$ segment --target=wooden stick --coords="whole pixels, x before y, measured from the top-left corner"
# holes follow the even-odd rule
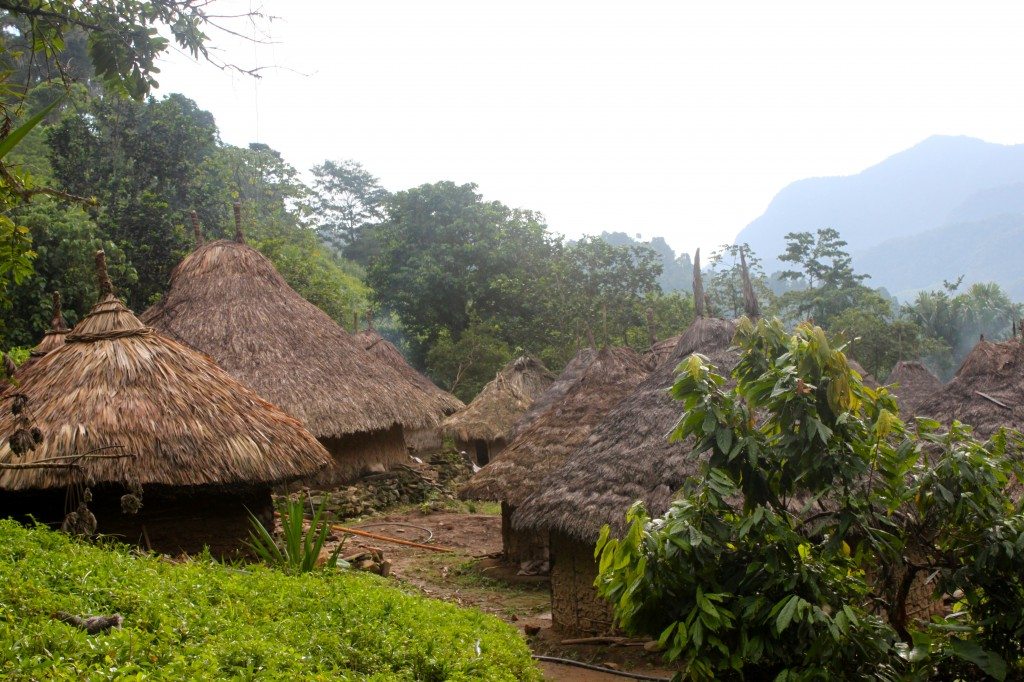
[[[334,530],[354,535],[366,537],[377,540],[443,553],[457,552],[457,549],[440,546],[427,545],[406,540],[382,535],[334,524],[329,526]]]
[[[628,641],[630,638],[619,636],[595,636],[591,637],[575,638],[561,640],[559,644],[566,645],[595,644],[595,645],[614,644],[619,644]]]
[[[1008,405],[991,396],[979,391],[974,391],[975,394],[1005,409],[1012,410],[1012,408]]]

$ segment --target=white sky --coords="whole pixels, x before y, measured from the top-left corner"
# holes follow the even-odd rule
[[[183,92],[215,115],[225,141],[240,146],[256,140],[269,144],[301,171],[327,158],[358,160],[391,191],[440,180],[477,183],[486,198],[542,212],[552,229],[570,236],[614,230],[664,237],[679,252],[732,240],[786,184],[803,177],[852,174],[933,134],[962,134],[1007,144],[1024,142],[1024,2],[852,2],[808,1],[676,2],[371,0],[348,1],[221,0],[215,10],[257,9],[280,18],[268,26],[275,45],[254,45],[212,32],[222,58],[241,66],[274,66],[258,82],[174,55],[163,61],[160,93]],[[252,34],[251,24],[234,21],[232,27]]]

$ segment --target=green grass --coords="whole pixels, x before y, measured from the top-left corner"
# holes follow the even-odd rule
[[[232,568],[201,558],[182,564],[134,554],[126,547],[103,548],[85,544],[45,529],[25,529],[11,521],[0,521],[0,679],[217,679],[466,680],[540,680],[525,643],[512,628],[483,613],[404,593],[376,576],[345,572],[287,575],[262,566]],[[123,614],[124,628],[94,637],[50,617],[55,610],[78,614]]]

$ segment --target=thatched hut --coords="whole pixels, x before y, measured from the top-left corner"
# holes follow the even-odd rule
[[[511,523],[512,514],[530,492],[536,490],[546,476],[557,470],[588,438],[601,419],[638,385],[647,374],[643,359],[629,348],[605,348],[599,351],[587,348],[577,354],[559,377],[534,404],[529,422],[494,461],[474,475],[460,492],[462,499],[481,499],[501,501],[503,550],[506,562],[525,568],[524,564],[547,564],[547,533],[531,529],[524,532],[513,530]]]
[[[0,507],[9,515],[33,514],[39,520],[58,524],[65,517],[68,492],[80,494],[89,486],[98,531],[168,552],[195,551],[207,545],[219,553],[236,549],[249,534],[249,511],[272,522],[271,485],[310,474],[327,465],[330,456],[301,424],[228,375],[208,357],[162,336],[140,322],[114,295],[101,250],[97,255],[101,296],[86,317],[65,337],[65,344],[44,355],[19,375],[19,386],[0,399],[0,462],[34,468],[0,468]],[[19,456],[12,440],[23,424],[13,405],[26,400],[32,424],[41,430],[42,439],[36,448]],[[122,513],[123,494],[141,486],[143,507],[134,515]],[[53,466],[54,460],[65,462],[91,453],[78,467]]]
[[[508,363],[498,373],[467,406],[448,417],[442,424],[442,429],[455,439],[457,447],[468,452],[479,466],[484,466],[501,452],[507,444],[513,426],[555,379],[551,372],[537,359],[527,356],[521,356]]]
[[[681,335],[676,335],[654,343],[643,355],[643,360],[649,371],[653,371],[656,368],[667,358],[673,353],[679,341]]]
[[[875,389],[879,388],[881,385],[876,378],[854,359],[848,357],[847,361],[850,368],[860,376],[862,383],[870,388]]]
[[[456,397],[438,387],[428,378],[410,366],[398,349],[371,327],[354,335],[355,340],[380,363],[388,365],[404,376],[412,386],[424,395],[419,399],[432,406],[434,419],[419,429],[405,429],[405,440],[407,447],[417,454],[430,454],[440,451],[442,444],[440,425],[445,417],[465,407],[464,403]]]
[[[246,244],[236,216],[236,239],[202,243],[173,270],[167,295],[142,315],[142,320],[165,335],[211,356],[225,371],[302,422],[333,456],[331,471],[312,483],[326,487],[356,477],[365,470],[385,468],[408,460],[402,428],[419,429],[437,422],[436,405],[391,366],[377,361],[325,313],[293,291],[266,257]]]
[[[887,382],[892,388],[892,392],[896,397],[904,417],[908,419],[918,414],[920,406],[928,400],[942,388],[942,381],[922,363],[918,361],[899,361],[894,367],[889,376]]]
[[[592,585],[597,571],[592,549],[603,524],[609,524],[617,531],[624,531],[626,510],[637,500],[643,500],[652,515],[663,514],[687,477],[698,473],[698,464],[689,457],[686,445],[668,442],[667,436],[681,416],[681,405],[666,392],[674,381],[676,366],[694,352],[702,353],[723,373],[731,371],[738,359],[731,347],[735,329],[734,323],[720,319],[700,317],[682,334],[673,352],[616,407],[611,409],[558,470],[546,477],[539,487],[522,501],[513,517],[513,528],[519,531],[549,532],[553,625],[563,631],[585,634],[603,634],[611,628],[611,607],[597,597]]]
[[[948,424],[954,420],[972,425],[979,436],[988,438],[1001,427],[1024,429],[1024,344],[1017,338],[994,343],[983,339],[977,343],[964,360],[952,380],[918,403],[916,414],[923,417],[929,417]]]

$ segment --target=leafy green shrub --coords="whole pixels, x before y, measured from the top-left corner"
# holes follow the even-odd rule
[[[540,681],[523,641],[513,629],[492,616],[403,592],[377,576],[344,572],[318,572],[291,576],[256,564],[243,570],[214,563],[207,557],[180,564],[153,557],[135,555],[129,547],[99,548],[44,529],[27,529],[9,521],[0,521],[0,678],[62,680],[99,679],[156,679],[451,680]],[[56,610],[76,614],[123,614],[124,628],[93,636],[50,617]]]
[[[599,591],[615,603],[616,617],[627,630],[659,637],[670,659],[685,662],[690,678],[809,679],[977,679],[986,675],[1002,680],[1024,657],[1024,515],[1011,487],[1022,475],[1015,445],[1020,435],[1002,433],[983,443],[973,438],[969,429],[955,422],[947,434],[934,421],[919,419],[914,429],[903,425],[891,394],[864,386],[850,369],[841,349],[832,348],[821,329],[804,323],[789,335],[777,321],[742,322],[735,337],[741,357],[732,374],[732,388],[696,354],[682,363],[672,392],[685,409],[671,438],[692,443],[692,456],[706,458],[705,474],[691,481],[663,518],[650,519],[640,504],[630,510],[628,533],[613,540],[606,527],[597,546],[600,557]],[[953,612],[925,623],[910,616],[910,587],[928,576],[934,599],[954,599]]]
[[[300,499],[284,498],[277,504],[282,528],[281,540],[276,539],[265,527],[259,519],[250,513],[251,531],[248,545],[258,558],[266,564],[291,573],[306,573],[315,569],[330,532],[330,524],[323,518],[328,500],[324,499],[314,511],[308,530],[304,528],[304,502]],[[344,543],[339,543],[336,549],[320,567],[333,568],[339,566],[339,559]]]

